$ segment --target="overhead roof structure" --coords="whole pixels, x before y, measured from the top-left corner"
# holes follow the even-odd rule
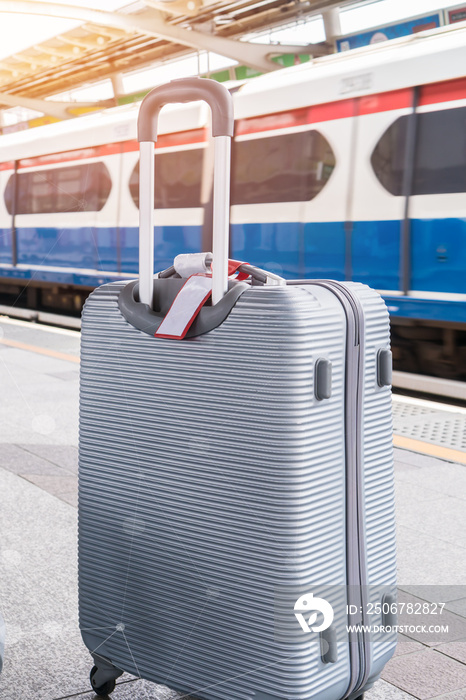
[[[223,55],[261,72],[276,70],[281,66],[272,59],[282,54],[309,54],[316,56],[331,52],[334,48],[330,42],[305,46],[259,44],[240,40],[242,36],[261,29],[285,24],[322,12],[326,13],[326,27],[332,27],[337,7],[355,0],[264,0],[138,0],[114,12],[37,0],[0,0],[0,11],[67,18],[83,22],[80,26],[0,61],[0,109],[15,106],[27,107],[61,119],[71,117],[95,107],[95,103],[63,103],[43,99],[106,78],[111,78],[117,93],[121,75],[194,50],[204,50]]]

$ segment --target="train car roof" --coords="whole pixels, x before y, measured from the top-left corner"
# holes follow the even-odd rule
[[[466,21],[394,40],[385,43],[323,57],[301,65],[260,76],[243,83],[234,94],[236,118],[242,118],[318,104],[406,88],[411,86],[454,79],[466,76]],[[1,162],[135,139],[138,104],[111,109],[75,119],[0,136]],[[161,112],[159,133],[172,133],[201,127],[208,123],[209,111],[204,103],[193,103],[186,105],[169,105]],[[310,89],[299,88],[304,82]]]
[[[451,25],[362,48],[323,57],[304,64],[261,76],[247,83],[240,89],[234,115],[239,118],[283,110],[283,104],[287,109],[294,109],[311,104],[318,104],[406,88],[411,86],[445,81],[466,76],[466,22]],[[304,82],[312,82],[312,91],[296,88]]]

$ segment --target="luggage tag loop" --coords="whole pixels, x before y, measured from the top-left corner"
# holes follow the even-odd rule
[[[159,278],[165,278],[171,276],[176,273],[183,278],[187,278],[194,274],[211,272],[213,268],[213,255],[209,252],[204,253],[182,254],[175,257],[173,266],[158,274]],[[265,285],[285,285],[287,280],[274,273],[260,269],[246,262],[228,259],[228,276],[230,277],[237,272],[236,280],[243,281],[250,277],[255,281]]]
[[[154,335],[159,338],[182,340],[195,320],[201,309],[212,295],[212,254],[208,253],[201,254],[180,255],[175,258],[173,269],[175,273],[180,275],[200,269],[209,270],[209,272],[194,272],[189,275],[173,301],[171,306]],[[248,278],[249,273],[239,271],[243,263],[239,261],[230,260],[228,266],[228,276],[238,273],[236,279],[240,281]]]
[[[188,277],[173,301],[171,306],[160,325],[155,333],[155,337],[180,340],[183,339],[203,306],[211,296],[212,292],[212,275],[196,273]]]
[[[195,320],[201,309],[212,295],[212,280],[213,258],[212,253],[197,253],[195,254],[181,254],[175,257],[173,266],[159,274],[159,278],[164,278],[176,275],[187,279],[179,291],[165,317],[154,335],[159,338],[182,340]],[[242,281],[251,278],[262,284],[286,284],[284,279],[276,275],[260,270],[244,262],[229,259],[228,264],[228,277],[236,275],[235,280]]]

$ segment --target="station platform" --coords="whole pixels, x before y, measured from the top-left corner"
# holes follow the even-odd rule
[[[2,389],[0,432],[0,608],[7,625],[6,656],[0,680],[1,700],[64,700],[69,697],[87,700],[97,697],[89,689],[89,671],[93,663],[80,637],[77,614],[77,564],[76,560],[79,333],[0,317],[0,378]],[[416,631],[402,636],[395,657],[387,665],[380,679],[366,695],[364,700],[466,700],[466,531],[464,525],[466,502],[466,409],[394,396],[395,463],[399,589],[401,599],[446,603],[441,623],[450,624],[450,635],[427,638]],[[116,700],[189,700],[169,689],[170,678],[163,687],[124,674],[112,696]]]

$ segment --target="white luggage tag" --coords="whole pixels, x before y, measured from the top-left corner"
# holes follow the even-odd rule
[[[188,278],[178,293],[173,302],[165,317],[154,335],[158,337],[172,339],[183,339],[197,316],[202,307],[212,294],[212,279],[211,275],[195,274]]]
[[[180,254],[175,257],[173,265],[177,273],[183,278],[188,278],[193,275],[198,274],[211,274],[212,253],[206,252],[201,253],[185,254]]]
[[[212,274],[194,273],[188,277],[175,298],[165,317],[154,335],[157,337],[180,340],[184,338],[199,312],[211,295],[212,291]],[[175,258],[175,267],[178,273],[190,269],[199,269],[200,264],[207,268],[207,261],[210,267],[212,253],[192,254],[180,255]],[[236,280],[247,280],[248,274],[238,270],[245,263],[229,259],[228,264],[228,276],[237,275]]]

